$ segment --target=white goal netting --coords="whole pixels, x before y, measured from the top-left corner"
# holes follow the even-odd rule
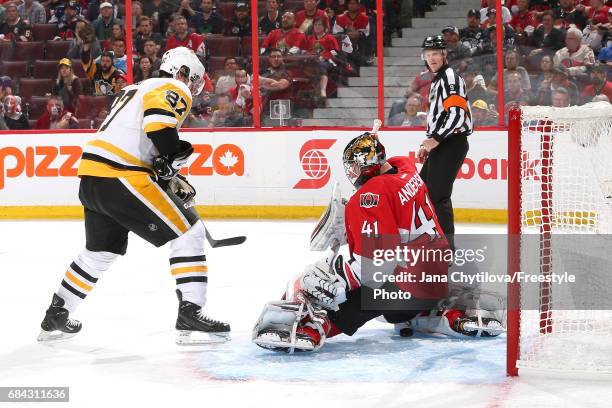
[[[576,282],[560,284],[544,282],[521,284],[521,317],[518,367],[561,371],[612,372],[612,262],[612,153],[612,106],[604,101],[571,108],[522,107],[521,127],[521,271],[545,276],[569,274],[575,276]]]

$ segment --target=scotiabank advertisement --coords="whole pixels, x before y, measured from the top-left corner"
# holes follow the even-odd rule
[[[358,135],[359,131],[322,131],[184,132],[181,137],[194,144],[194,153],[183,172],[198,191],[196,199],[198,205],[244,205],[322,206],[328,203],[334,181],[339,180],[346,198],[354,190],[344,175],[341,157],[343,149],[350,140]],[[0,206],[79,206],[77,170],[82,146],[95,137],[94,133],[57,134],[25,134],[0,136]],[[482,209],[506,209],[507,140],[505,131],[475,132],[469,139],[470,150],[456,182],[453,194],[453,203],[456,208]],[[415,156],[424,135],[422,131],[380,131],[380,139],[386,148],[388,157],[400,155]]]

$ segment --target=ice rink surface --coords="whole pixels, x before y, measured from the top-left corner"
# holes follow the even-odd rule
[[[265,302],[279,298],[288,279],[322,254],[308,252],[308,238],[314,222],[213,221],[206,223],[215,238],[247,234],[246,245],[208,250],[209,278],[208,315],[232,324],[232,341],[218,346],[176,346],[173,339],[177,305],[173,279],[168,271],[168,248],[157,249],[131,234],[127,256],[120,258],[99,282],[74,316],[83,322],[83,332],[68,342],[49,345],[36,344],[40,321],[69,264],[85,245],[82,221],[0,222],[0,308],[3,317],[0,339],[0,386],[70,386],[70,403],[57,403],[52,406],[97,407],[149,406],[192,407],[374,407],[612,407],[612,382],[541,378],[508,379],[505,375],[505,336],[496,339],[466,341],[423,335],[403,339],[395,334],[391,326],[374,320],[352,337],[336,336],[317,354],[283,355],[262,350],[250,342],[251,330]],[[459,233],[504,232],[501,226],[459,225]],[[21,404],[0,404],[12,407]]]

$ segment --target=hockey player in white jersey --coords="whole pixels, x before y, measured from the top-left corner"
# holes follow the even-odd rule
[[[84,207],[86,238],[85,248],[70,264],[41,324],[42,331],[37,340],[46,341],[71,337],[80,331],[83,325],[71,317],[81,301],[89,294],[102,275],[120,255],[126,254],[129,230],[158,247],[170,242],[169,270],[176,281],[179,304],[177,322],[177,343],[182,344],[227,341],[230,325],[206,317],[202,311],[206,298],[208,274],[204,244],[206,230],[193,206],[194,188],[178,173],[193,151],[191,144],[179,139],[178,131],[191,109],[192,97],[200,93],[204,84],[204,68],[193,52],[183,46],[167,51],[162,58],[159,78],[154,78],[126,87],[116,96],[107,119],[103,122],[95,136],[84,148],[78,172],[80,183],[79,198]]]

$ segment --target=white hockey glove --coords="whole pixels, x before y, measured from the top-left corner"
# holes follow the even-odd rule
[[[300,276],[299,281],[301,291],[315,304],[329,310],[338,310],[338,306],[346,300],[346,283],[334,270],[334,259],[325,258],[320,260],[313,264],[308,265]],[[335,264],[341,266],[343,262],[342,256],[337,256]]]
[[[314,251],[324,251],[336,245],[343,245],[347,243],[345,225],[345,207],[346,201],[342,199],[339,183],[336,181],[332,193],[332,197],[326,210],[320,218],[316,226],[311,235],[310,245],[310,249]]]

